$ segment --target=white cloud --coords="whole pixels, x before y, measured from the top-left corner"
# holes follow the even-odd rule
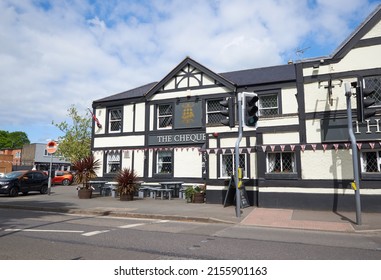
[[[160,80],[186,56],[190,56],[216,72],[223,72],[286,63],[289,58],[295,58],[295,50],[301,47],[309,47],[307,54],[329,55],[324,50],[333,50],[353,29],[353,22],[357,25],[375,6],[364,0],[337,1],[325,0],[308,1],[290,0],[224,0],[122,1],[33,1],[1,0],[0,5],[0,94],[2,101],[0,105],[0,129],[23,128],[26,119],[42,128],[54,121],[59,122],[65,118],[67,109],[72,103],[84,110],[95,100],[151,82]],[[37,139],[55,138],[55,135],[45,135]],[[37,134],[25,126],[27,134]],[[48,129],[42,129],[40,133],[51,133]]]

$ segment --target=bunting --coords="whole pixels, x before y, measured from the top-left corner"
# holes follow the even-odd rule
[[[326,143],[314,143],[310,144],[291,144],[269,145],[263,145],[246,148],[244,147],[239,148],[239,153],[253,153],[257,152],[259,148],[262,148],[258,151],[265,152],[271,149],[271,152],[281,151],[282,152],[292,151],[293,152],[299,150],[303,152],[306,150],[310,149],[314,151],[321,150],[326,151],[330,149],[334,149],[337,153],[340,147],[339,143],[326,144]],[[160,147],[138,148],[109,149],[92,151],[97,154],[102,153],[108,154],[109,153],[117,153],[122,152],[135,151],[138,153],[147,151],[151,153],[158,151],[197,151],[200,153],[204,153],[208,154],[212,153],[217,154],[217,153],[228,154],[234,153],[235,149],[234,147],[213,148],[203,149],[199,147],[190,146],[188,147]],[[361,143],[360,141],[357,145],[358,150],[366,149],[370,149],[381,148],[381,142],[377,142]],[[346,149],[350,149],[351,147],[350,143],[341,143],[342,147]]]

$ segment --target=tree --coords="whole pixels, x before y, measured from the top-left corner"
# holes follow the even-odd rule
[[[8,148],[11,149],[21,149],[25,144],[29,144],[30,142],[26,133],[24,132],[18,131],[12,132],[4,131],[0,130],[0,149],[4,149]]]
[[[58,149],[58,153],[63,156],[67,159],[72,163],[81,159],[87,157],[91,154],[91,130],[92,120],[88,112],[83,116],[79,115],[78,111],[74,105],[70,105],[72,106],[68,109],[68,115],[71,119],[71,123],[64,121],[60,123],[55,123],[53,120],[52,124],[62,131],[65,135],[59,137],[58,142],[59,142]]]

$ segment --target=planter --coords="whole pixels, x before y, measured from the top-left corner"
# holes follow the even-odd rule
[[[193,196],[193,202],[196,203],[204,203],[204,193],[195,193]]]
[[[92,189],[81,189],[79,190],[78,191],[78,195],[79,199],[90,199],[92,196]]]
[[[120,194],[120,200],[123,201],[132,201],[134,196],[133,197],[133,193],[129,194]]]

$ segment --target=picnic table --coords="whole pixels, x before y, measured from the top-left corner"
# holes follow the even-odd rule
[[[161,187],[166,190],[171,189],[173,190],[173,196],[175,197],[179,197],[179,192],[181,189],[184,182],[178,181],[169,181],[167,182],[160,182]]]
[[[159,195],[163,200],[165,196],[166,198],[167,196],[170,201],[172,198],[173,194],[175,191],[174,187],[169,186],[167,181],[163,183],[165,184],[161,183],[157,184],[158,183],[142,183],[139,189],[139,191],[144,192],[148,191],[150,195],[151,198],[156,199]],[[178,196],[178,191],[177,194]]]

